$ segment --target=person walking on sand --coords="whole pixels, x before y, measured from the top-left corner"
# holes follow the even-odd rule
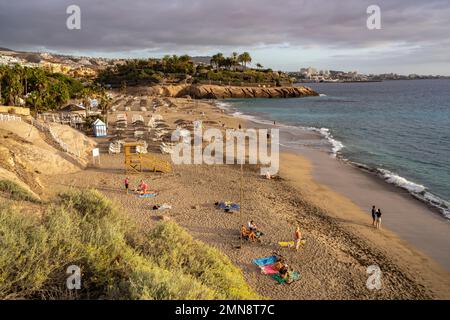
[[[375,228],[376,220],[376,209],[375,205],[373,205],[372,210],[371,210],[373,222],[372,224]]]
[[[127,195],[129,192],[129,179],[127,176],[124,181],[124,183]]]
[[[301,238],[302,238],[299,225],[297,227],[294,233],[294,245],[296,250],[298,251],[301,243]]]
[[[376,213],[376,228],[379,229],[381,228],[381,218],[382,214],[380,209],[378,209]]]

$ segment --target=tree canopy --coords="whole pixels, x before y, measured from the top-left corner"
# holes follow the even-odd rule
[[[0,104],[13,105],[26,105],[34,108],[38,111],[52,110],[57,109],[67,103],[69,99],[77,99],[81,98],[82,94],[88,90],[92,93],[96,92],[100,89],[93,87],[85,87],[80,81],[65,75],[57,73],[51,73],[40,68],[32,68],[16,65],[12,67],[8,66],[0,66]]]

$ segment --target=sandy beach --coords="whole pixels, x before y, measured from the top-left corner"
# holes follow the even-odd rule
[[[308,161],[313,179],[322,186],[328,187],[338,194],[348,199],[353,203],[355,208],[338,208],[334,201],[320,201],[326,210],[344,218],[352,215],[352,211],[357,207],[358,214],[351,219],[356,220],[361,217],[363,223],[371,220],[370,211],[373,205],[382,208],[383,214],[383,225],[398,235],[404,240],[422,251],[435,260],[446,271],[450,273],[450,223],[438,210],[415,198],[407,191],[384,181],[374,173],[358,167],[350,162],[332,156],[327,148],[307,147],[308,143],[315,140],[323,139],[319,134],[312,132],[306,132],[294,135],[284,132],[285,138],[290,140],[294,139],[298,142],[296,148],[282,147],[281,150],[290,157],[299,156]],[[296,162],[296,161],[284,161],[283,169],[289,173],[297,167]],[[275,126],[252,122],[250,126],[259,127],[271,127]]]
[[[42,181],[51,191],[44,196],[50,197],[67,188],[97,188],[119,205],[126,214],[139,223],[141,228],[151,228],[159,219],[172,219],[184,227],[195,237],[221,250],[242,270],[247,281],[260,295],[273,299],[441,299],[450,297],[450,278],[445,266],[444,245],[433,248],[433,240],[424,240],[430,230],[425,228],[409,233],[408,228],[413,228],[424,219],[417,210],[428,208],[395,192],[358,172],[349,173],[354,169],[324,155],[306,153],[301,155],[285,152],[281,155],[280,179],[268,180],[261,177],[257,166],[244,165],[244,193],[241,213],[228,214],[214,207],[216,201],[239,201],[241,172],[238,165],[176,165],[173,173],[167,174],[149,172],[130,175],[131,185],[137,185],[141,178],[159,192],[156,198],[141,199],[124,191],[122,185],[124,177],[123,154],[115,155],[101,154],[101,166],[91,166],[80,172],[47,176]],[[172,106],[164,106],[158,111],[171,129],[177,119],[211,121],[211,126],[223,129],[227,127],[236,128],[239,124],[250,128],[252,124],[228,115],[210,103],[181,99],[170,99]],[[274,252],[283,255],[291,266],[301,274],[301,280],[288,286],[280,286],[267,276],[261,274],[252,263],[252,259],[270,255]],[[241,243],[239,239],[239,227],[253,219],[265,233],[262,243]],[[386,214],[382,230],[375,230],[366,208],[371,201],[382,204]],[[382,290],[370,290],[365,286],[369,275],[365,272],[370,265],[378,265],[382,272]],[[299,251],[279,248],[278,242],[292,240],[295,225],[299,225],[306,242]],[[394,209],[400,207],[412,213],[410,221],[403,230],[401,211]],[[151,210],[154,204],[169,203],[173,209],[164,211]],[[445,226],[436,220],[437,232],[445,238]],[[128,118],[140,111],[129,111]]]

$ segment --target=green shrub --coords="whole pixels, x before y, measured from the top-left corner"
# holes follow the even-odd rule
[[[258,297],[246,283],[240,270],[232,264],[228,257],[217,250],[199,241],[194,240],[188,233],[174,222],[162,222],[149,234],[148,239],[144,246],[143,251],[146,255],[152,257],[160,267],[171,270],[177,270],[177,272],[188,274],[197,279],[209,287],[214,289],[223,299],[257,299]]]
[[[32,194],[27,190],[22,187],[18,184],[12,181],[8,180],[0,180],[0,193],[4,193],[8,195],[12,200],[26,201],[38,203],[40,200],[38,199]]]
[[[0,208],[0,299],[70,299],[74,298],[91,299],[236,299],[259,298],[246,284],[241,274],[224,255],[200,242],[194,240],[182,229],[172,222],[159,224],[155,229],[140,239],[134,237],[138,230],[119,213],[114,205],[96,190],[83,190],[81,191],[70,191],[61,195],[58,203],[48,206],[42,218],[36,216],[26,215],[6,207]],[[66,268],[71,265],[78,265],[82,272],[82,289],[75,292],[66,290]]]

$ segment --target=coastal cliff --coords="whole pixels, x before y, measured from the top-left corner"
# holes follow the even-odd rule
[[[270,87],[266,88],[262,87],[250,87],[230,86],[208,85],[167,85],[158,88],[161,95],[169,97],[182,97],[189,96],[196,99],[214,99],[237,98],[292,98],[308,96],[318,96],[318,93],[309,88],[304,86],[292,87]]]

